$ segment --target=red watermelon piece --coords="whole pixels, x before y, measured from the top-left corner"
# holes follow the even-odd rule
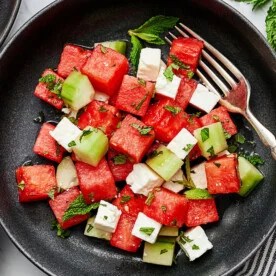
[[[19,202],[27,202],[34,201],[45,200],[49,199],[49,194],[55,194],[57,186],[55,174],[55,167],[50,165],[36,165],[32,166],[25,166],[19,167],[16,171],[16,178],[18,186]]]
[[[68,209],[71,203],[77,198],[82,195],[78,187],[74,187],[58,195],[53,199],[52,198],[49,202],[50,206],[56,218],[62,229],[67,229],[71,227],[81,223],[85,221],[89,218],[89,214],[81,215],[76,215],[69,219],[64,221],[63,217],[65,213]]]

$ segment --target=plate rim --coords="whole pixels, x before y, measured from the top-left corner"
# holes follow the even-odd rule
[[[11,15],[8,22],[7,23],[2,33],[1,35],[0,33],[0,49],[1,47],[5,41],[14,23],[16,18],[22,1],[20,0],[16,0],[16,4],[15,4]]]
[[[5,54],[8,49],[21,34],[31,25],[42,16],[50,10],[55,8],[55,6],[61,5],[67,1],[65,0],[56,0],[49,4],[35,14],[21,26],[9,40],[2,49],[0,53],[0,63],[2,58]],[[266,47],[268,51],[276,61],[276,52],[272,48],[262,33],[258,30],[256,26],[251,23],[245,16],[236,9],[226,2],[222,0],[215,0],[218,4],[235,15],[256,34],[261,43]],[[43,272],[51,276],[58,276],[50,271],[40,263],[35,260],[20,244],[13,236],[1,217],[0,218],[0,225],[4,230],[9,238],[19,251],[30,261]],[[261,240],[253,250],[243,259],[233,267],[229,270],[220,276],[229,276],[240,268],[244,263],[250,259],[265,242],[276,228],[276,219],[273,224],[267,233],[263,236]],[[17,2],[21,3],[21,0],[17,0]],[[16,17],[16,13],[13,20],[14,21]],[[0,41],[0,48],[1,46],[1,39]],[[20,5],[17,6],[18,10]],[[12,27],[13,21],[11,25]]]

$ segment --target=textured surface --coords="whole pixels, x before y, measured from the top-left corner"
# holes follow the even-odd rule
[[[267,176],[266,181],[247,199],[230,198],[219,201],[220,213],[223,217],[221,222],[207,229],[208,234],[216,249],[204,256],[199,262],[189,263],[183,254],[178,258],[178,265],[168,268],[152,266],[141,263],[139,254],[133,256],[109,247],[107,243],[86,238],[82,235],[83,225],[74,230],[71,238],[65,241],[57,239],[53,232],[49,231],[52,215],[46,203],[40,203],[21,206],[17,202],[16,190],[14,180],[14,169],[27,159],[39,160],[32,155],[32,143],[39,128],[32,120],[42,108],[47,115],[45,119],[53,119],[57,116],[52,109],[33,97],[32,93],[38,77],[45,66],[55,67],[64,42],[75,42],[86,45],[105,39],[126,37],[126,32],[129,27],[138,25],[151,16],[160,13],[180,16],[184,21],[201,34],[233,60],[248,77],[253,87],[252,106],[253,112],[275,132],[275,100],[272,89],[275,84],[275,77],[270,69],[271,65],[275,69],[275,63],[270,52],[256,34],[236,16],[223,8],[221,4],[209,3],[204,7],[205,11],[200,9],[204,4],[193,0],[193,8],[189,4],[179,10],[159,8],[149,2],[140,1],[136,6],[117,1],[113,6],[106,1],[101,2],[102,8],[97,3],[91,3],[89,9],[85,4],[82,11],[74,7],[88,1],[67,1],[68,10],[60,4],[51,12],[47,13],[33,25],[28,27],[1,58],[0,80],[1,98],[2,107],[0,111],[1,148],[0,152],[1,162],[1,194],[0,211],[1,219],[22,248],[45,268],[59,275],[75,275],[80,272],[83,276],[89,273],[122,275],[131,273],[135,275],[163,272],[163,274],[182,274],[219,275],[230,270],[249,254],[263,238],[274,223],[275,209],[275,164],[270,158],[269,152],[258,143],[256,150],[266,157],[266,164],[262,170]],[[16,60],[11,58],[20,49],[22,53]],[[58,18],[57,14],[62,11],[67,17]],[[225,23],[225,18],[229,18],[233,23]],[[45,28],[45,22],[53,23]],[[71,8],[76,13],[71,13]],[[213,14],[217,15],[216,21]],[[176,6],[173,2],[171,7]],[[7,125],[12,127],[6,129]]]
[[[0,0],[0,46],[1,46],[8,34],[8,33],[12,27],[13,24],[17,14],[20,4],[21,0]]]

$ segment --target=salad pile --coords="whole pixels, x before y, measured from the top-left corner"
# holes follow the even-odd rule
[[[56,220],[53,226],[57,231],[57,235],[64,238],[69,236],[68,229],[86,221],[84,234],[91,237],[108,240],[112,246],[131,252],[135,252],[144,245],[143,262],[172,266],[176,247],[181,247],[192,262],[213,247],[203,229],[205,224],[218,222],[219,218],[215,199],[216,195],[237,193],[241,196],[247,196],[263,178],[262,174],[250,161],[234,152],[239,145],[245,142],[225,107],[218,105],[219,97],[193,78],[205,43],[196,39],[179,37],[173,41],[165,64],[161,59],[161,50],[157,47],[143,47],[144,41],[159,45],[165,43],[158,35],[174,26],[178,19],[164,16],[155,16],[140,27],[129,31],[132,47],[129,59],[125,56],[127,41],[111,41],[96,43],[92,51],[73,44],[65,45],[56,70],[47,68],[43,73],[33,95],[65,113],[58,123],[44,122],[34,144],[33,152],[53,162],[49,165],[42,164],[19,166],[16,171],[19,199],[21,203],[43,200],[48,202]]]

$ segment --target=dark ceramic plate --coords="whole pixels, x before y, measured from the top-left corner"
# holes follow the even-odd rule
[[[255,133],[247,130],[246,123],[238,116],[234,116],[242,131],[257,141],[256,151],[262,155],[267,163],[261,168],[266,177],[265,181],[246,199],[229,196],[217,201],[221,218],[219,223],[206,227],[207,234],[215,247],[197,261],[190,263],[184,254],[180,255],[176,264],[171,267],[164,267],[146,264],[141,262],[141,251],[136,254],[130,254],[109,246],[108,242],[89,238],[83,235],[84,225],[75,227],[70,238],[66,240],[60,239],[49,229],[53,216],[47,202],[27,204],[18,204],[17,191],[14,174],[16,167],[29,159],[41,163],[46,161],[38,158],[32,152],[32,147],[40,125],[33,123],[33,119],[43,109],[47,120],[59,118],[54,109],[33,96],[33,92],[41,72],[47,67],[56,67],[64,44],[68,42],[89,45],[99,41],[127,38],[127,29],[138,26],[150,17],[159,14],[178,16],[185,23],[200,34],[232,60],[248,78],[252,86],[251,106],[253,111],[272,132],[276,133],[276,112],[275,77],[276,67],[275,56],[260,34],[243,17],[221,1],[185,1],[179,8],[179,1],[171,1],[166,5],[157,4],[153,1],[119,1],[63,0],[55,3],[32,19],[9,43],[0,56],[0,95],[1,99],[0,118],[1,139],[0,144],[0,209],[1,223],[19,249],[44,271],[52,275],[168,275],[228,275],[235,270],[256,251],[272,230],[275,224],[276,210],[276,168],[268,150],[261,144]],[[164,50],[169,50],[167,45]]]
[[[8,34],[11,29],[18,12],[21,1],[22,0],[0,0],[0,46],[1,46]]]

